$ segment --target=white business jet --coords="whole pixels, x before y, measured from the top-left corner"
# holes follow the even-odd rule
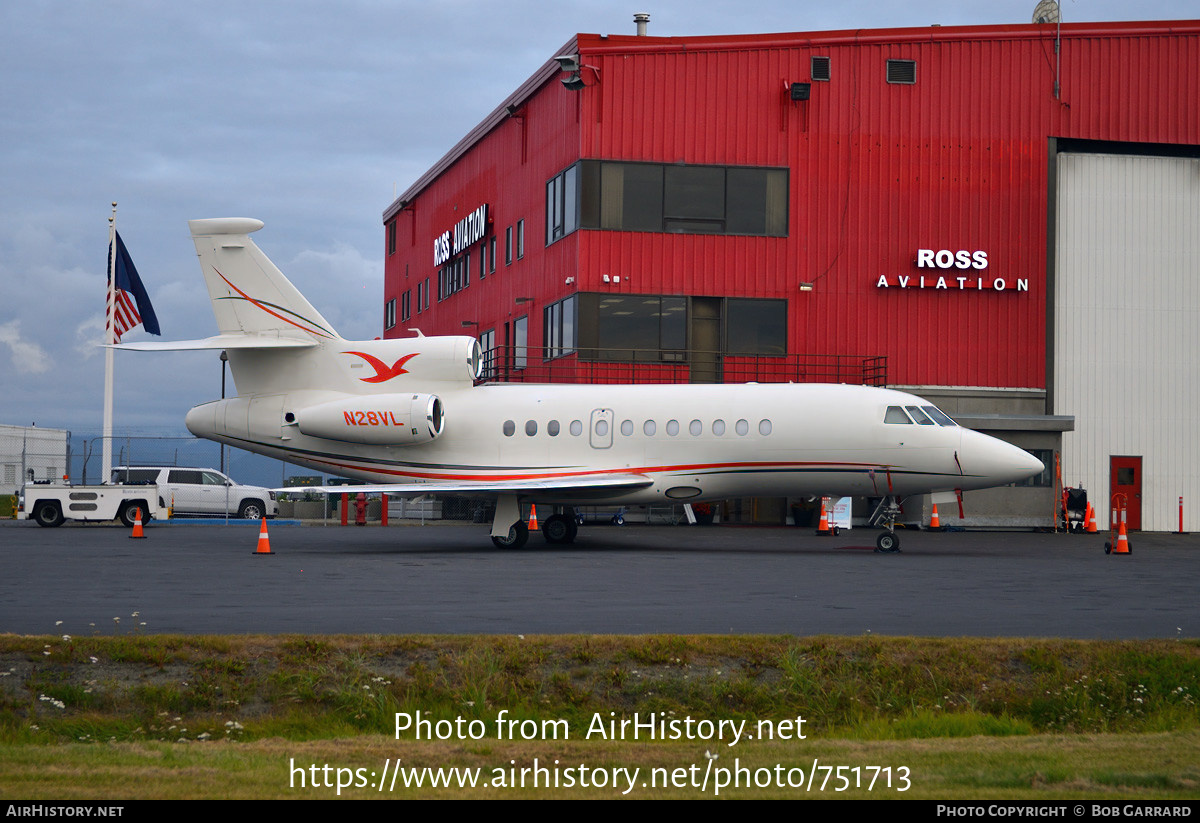
[[[359,490],[408,495],[442,494],[493,497],[496,503],[491,535],[496,546],[518,548],[529,538],[521,507],[536,503],[561,509],[544,521],[543,532],[550,543],[571,543],[578,531],[572,506],[587,504],[633,505],[695,502],[753,496],[871,496],[886,500],[878,550],[899,550],[893,526],[899,502],[906,495],[985,488],[1018,481],[1044,470],[1041,462],[1017,447],[959,426],[929,402],[911,394],[865,386],[814,384],[620,385],[477,384],[483,362],[477,340],[464,336],[348,341],[342,338],[248,237],[264,224],[254,219],[228,218],[189,221],[220,334],[206,340],[124,344],[120,348],[142,350],[225,349],[239,396],[193,407],[185,421],[193,434],[324,472],[368,481]]]

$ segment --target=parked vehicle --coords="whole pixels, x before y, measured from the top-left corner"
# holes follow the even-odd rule
[[[254,520],[275,517],[278,509],[275,492],[263,487],[240,485],[218,470],[186,467],[114,467],[112,477],[113,483],[132,484],[157,484],[160,506],[171,509],[173,515],[228,516]]]
[[[160,497],[158,490],[152,483],[107,485],[75,485],[46,482],[30,482],[21,488],[16,519],[33,519],[42,527],[56,527],[68,520],[92,521],[117,520],[129,528],[139,519],[144,524],[155,518],[161,519],[167,516],[166,508],[153,505]]]

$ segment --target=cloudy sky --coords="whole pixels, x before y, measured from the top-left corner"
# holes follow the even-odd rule
[[[633,34],[632,12],[649,11],[651,36],[1028,22],[1036,0],[907,3],[683,0],[617,3],[610,0],[492,0],[235,0],[177,3],[164,0],[28,0],[0,5],[0,422],[97,432],[101,422],[103,356],[95,344],[102,338],[107,228],[111,200],[119,203],[117,224],[148,289],[166,340],[209,336],[215,328],[186,225],[191,217],[250,216],[267,222],[255,240],[346,338],[370,338],[382,334],[383,209],[577,32]],[[150,354],[118,352],[117,433],[184,433],[183,416],[191,406],[219,396],[220,370],[215,353]],[[1195,18],[1200,12],[1195,0],[1063,0],[1064,21]]]

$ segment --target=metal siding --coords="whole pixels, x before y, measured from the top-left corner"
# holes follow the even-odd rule
[[[577,35],[582,62],[599,67],[598,79],[581,92],[568,92],[553,78],[529,97],[531,138],[528,163],[520,165],[512,121],[502,123],[417,194],[418,240],[416,254],[389,257],[386,299],[403,291],[397,279],[411,256],[421,277],[435,275],[427,248],[435,234],[453,225],[450,203],[494,202],[498,235],[520,215],[527,218],[527,259],[480,288],[473,286],[448,300],[425,332],[460,333],[459,320],[503,316],[515,296],[535,296],[534,312],[573,291],[753,296],[789,299],[790,351],[887,356],[892,383],[1045,388],[1046,154],[1048,137],[1200,144],[1198,25],[1146,24],[1134,35],[1117,25],[1063,25],[1062,99],[1054,99],[1054,28],[1023,26],[715,38],[644,38]],[[578,157],[649,161],[790,167],[788,238],[705,236],[583,230],[543,250],[545,181]],[[879,274],[920,276],[912,261],[918,248],[987,250],[990,275],[1029,279],[1028,293],[876,289]],[[831,57],[831,81],[813,83],[810,102],[784,101],[784,82],[808,80],[811,55]],[[917,60],[916,85],[886,84],[884,72],[889,57]],[[530,345],[541,342],[540,317],[530,324]],[[816,281],[815,292],[797,292],[801,281]],[[620,285],[603,284],[602,274],[621,275]],[[564,273],[578,277],[573,287],[563,284]]]
[[[1108,509],[1110,454],[1143,456],[1143,529],[1165,531],[1178,528],[1177,499],[1182,494],[1188,505],[1186,528],[1200,529],[1200,465],[1196,461],[1200,417],[1200,286],[1195,261],[1200,258],[1200,159],[1076,154],[1060,154],[1055,349],[1058,355],[1055,413],[1076,415],[1076,431],[1064,435],[1064,481],[1087,488],[1103,520]]]

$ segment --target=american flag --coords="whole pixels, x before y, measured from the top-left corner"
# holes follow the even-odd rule
[[[119,342],[125,333],[142,323],[148,333],[160,335],[159,325],[147,293],[141,281],[135,266],[119,234],[116,233],[115,241],[117,249],[115,266],[116,280],[116,288],[109,292],[111,298],[115,300],[115,307],[106,306],[106,332],[108,327],[108,318],[112,317],[114,325],[113,342]],[[109,271],[113,271],[112,258],[112,248],[110,244],[109,255]]]

